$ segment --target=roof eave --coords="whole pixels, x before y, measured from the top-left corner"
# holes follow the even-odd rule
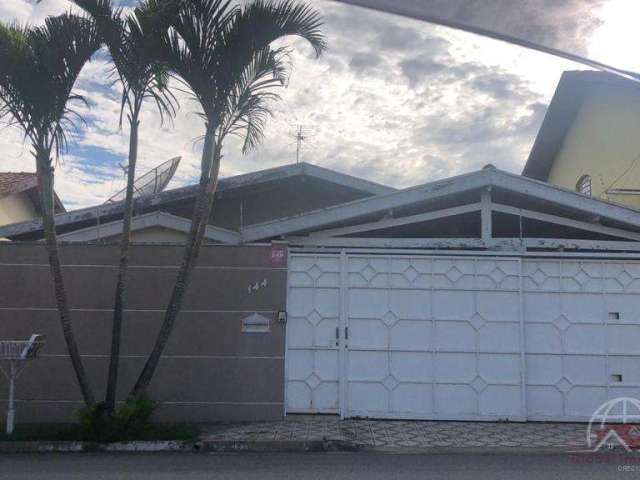
[[[573,191],[544,182],[495,169],[487,169],[414,187],[383,196],[367,198],[328,208],[286,218],[249,226],[243,229],[241,233],[243,242],[257,241],[327,228],[345,221],[354,220],[393,209],[422,202],[435,200],[447,196],[490,187],[529,196],[534,199],[595,217],[604,218],[637,229],[640,224],[640,211],[627,207],[588,197]]]
[[[161,211],[156,211],[149,213],[132,217],[132,231],[139,231],[153,227],[160,227],[188,234],[191,226],[191,220],[186,218],[180,217]],[[122,220],[113,221],[108,223],[62,234],[57,237],[61,242],[91,242],[110,237],[116,236],[122,233]],[[236,232],[216,226],[208,225],[205,234],[205,239],[227,244],[236,244],[240,242],[240,235]]]
[[[321,167],[302,162],[298,164],[292,164],[236,176],[220,179],[216,195],[220,195],[230,190],[254,186],[269,182],[291,178],[300,175],[307,175],[375,195],[385,194],[396,192],[396,189]],[[71,211],[61,210],[65,213],[56,214],[56,223],[58,227],[70,224],[123,213],[124,202],[115,202]],[[197,193],[198,185],[191,185],[162,192],[142,198],[136,199],[134,207],[138,210],[156,208],[169,203],[181,201],[192,197]],[[42,219],[37,219],[29,221],[8,225],[0,227],[0,237],[12,237],[37,232],[42,229]]]
[[[243,242],[255,241],[314,229],[327,227],[343,221],[360,218],[399,207],[421,202],[429,199],[476,189],[488,184],[488,171],[482,170],[420,185],[384,195],[370,197],[294,216],[249,226],[242,230]]]

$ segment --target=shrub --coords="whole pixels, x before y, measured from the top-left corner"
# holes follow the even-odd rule
[[[150,425],[150,419],[152,415],[157,408],[159,403],[146,396],[142,396],[144,397],[128,399],[126,403],[116,409],[112,416],[111,420],[112,424],[116,431],[122,439],[127,439],[141,436],[146,428]]]
[[[86,440],[109,442],[132,440],[143,437],[145,431],[150,425],[150,418],[160,404],[146,396],[138,398],[130,398],[122,405],[117,407],[113,413],[109,415],[103,402],[99,403],[91,407],[80,410],[78,414]]]
[[[106,433],[108,429],[108,417],[105,402],[100,402],[90,407],[86,407],[78,411],[77,415],[81,424],[83,435],[88,440],[92,440],[101,441],[101,439]]]

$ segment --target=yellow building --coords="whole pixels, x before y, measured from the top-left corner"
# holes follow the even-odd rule
[[[41,215],[40,203],[37,188],[37,179],[35,173],[15,172],[0,172],[0,226],[35,219]],[[56,202],[56,213],[65,212],[64,207],[56,194],[55,200]]]
[[[608,201],[621,203],[640,209],[640,84],[605,72],[587,71],[570,71],[563,74],[539,132],[522,175],[548,182]]]

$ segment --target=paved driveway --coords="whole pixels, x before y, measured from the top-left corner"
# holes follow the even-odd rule
[[[560,480],[613,478],[630,473],[621,473],[621,468],[636,467],[631,457],[613,455],[611,462],[589,462],[588,457],[582,462],[567,454],[462,454],[400,455],[366,453],[274,454],[244,454],[120,454],[66,454],[6,455],[0,456],[0,477],[4,480],[134,480],[199,480],[208,479],[271,480],[342,479],[373,480],[404,479],[434,480],[445,479],[451,480],[468,479],[479,480],[556,479]]]
[[[291,416],[280,422],[272,422],[219,425],[205,425],[203,439],[215,441],[298,441],[335,440],[352,442],[361,447],[392,448],[430,448],[434,447],[453,448],[477,447],[484,448],[541,448],[582,449],[586,448],[587,424],[537,423],[504,423],[423,421],[341,420],[333,416]]]

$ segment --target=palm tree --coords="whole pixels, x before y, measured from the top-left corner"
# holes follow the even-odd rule
[[[83,67],[100,47],[94,26],[91,21],[69,14],[47,18],[43,26],[33,28],[0,24],[0,118],[21,129],[32,148],[31,152],[35,159],[46,246],[54,285],[54,292],[60,320],[69,355],[85,402],[89,406],[94,403],[94,395],[86,375],[73,331],[71,318],[58,251],[54,214],[54,178],[53,157],[57,158],[66,147],[67,132],[83,119],[72,107],[73,103],[86,103],[83,97],[72,92],[74,85]]]
[[[79,6],[85,10],[94,21],[101,39],[107,46],[123,91],[122,95],[120,124],[125,112],[130,126],[128,171],[123,218],[123,230],[121,239],[119,267],[115,292],[110,360],[105,400],[105,409],[110,414],[115,408],[124,306],[129,260],[131,225],[134,201],[134,186],[138,148],[138,135],[143,104],[146,100],[154,101],[162,120],[165,116],[172,117],[175,113],[175,100],[168,87],[169,76],[162,62],[158,61],[159,38],[169,25],[168,20],[176,13],[177,1],[150,0],[142,2],[126,17],[121,9],[115,10],[110,0],[72,0]]]
[[[278,98],[273,88],[285,85],[289,71],[288,49],[271,47],[274,41],[290,35],[298,36],[308,41],[318,57],[326,47],[318,12],[309,6],[290,0],[271,1],[256,0],[240,8],[228,0],[190,0],[183,3],[172,23],[172,27],[163,38],[167,65],[184,83],[202,108],[201,115],[206,122],[201,163],[201,173],[191,226],[184,255],[156,342],[132,391],[131,396],[140,396],[144,394],[153,376],[181,308],[193,269],[197,262],[205,231],[211,212],[217,185],[223,142],[230,134],[243,138],[243,152],[256,148],[262,139],[266,122],[271,113],[269,103]]]

